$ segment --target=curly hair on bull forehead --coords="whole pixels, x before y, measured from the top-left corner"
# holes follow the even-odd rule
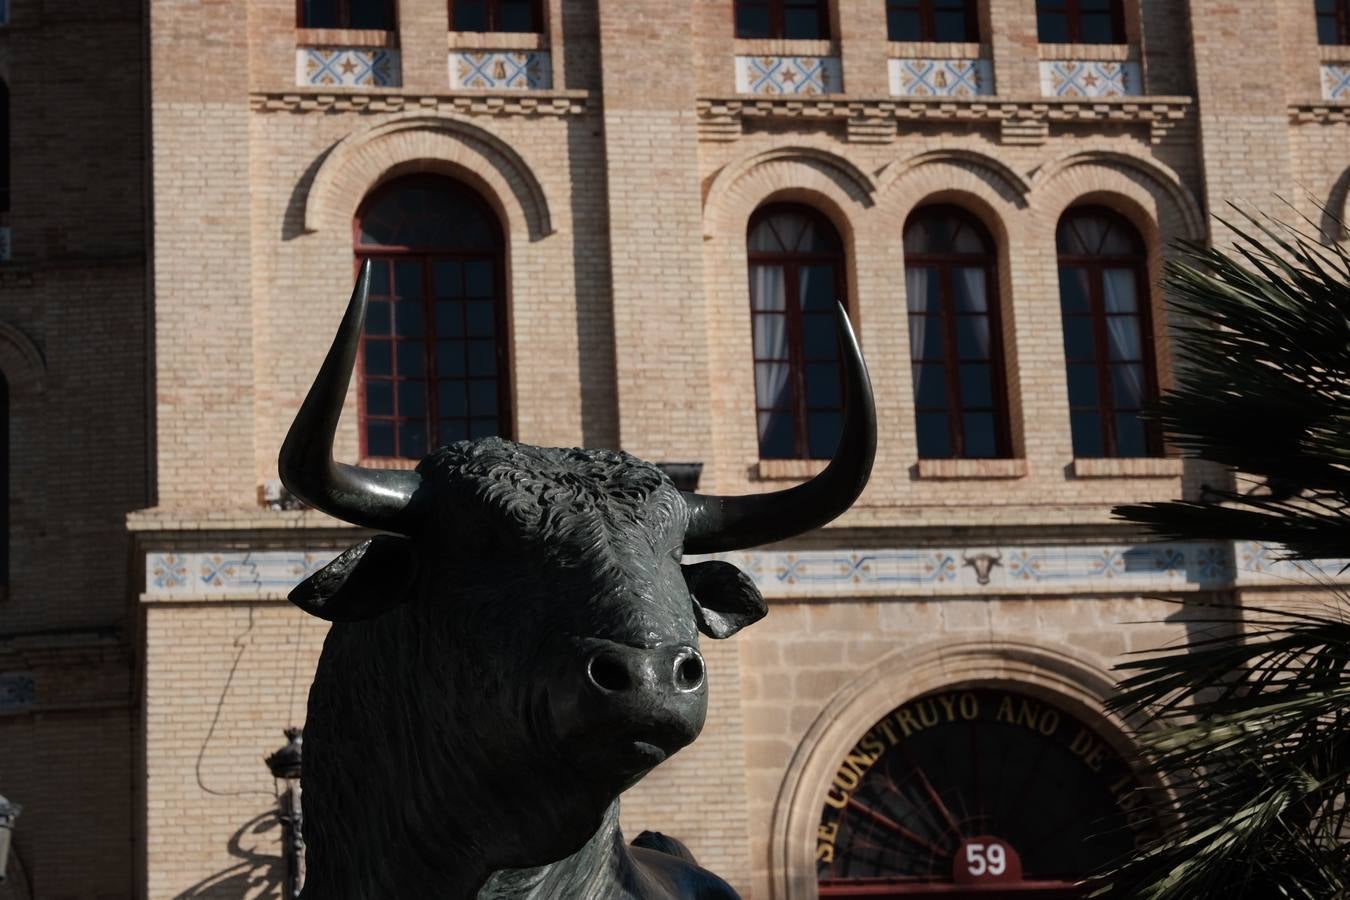
[[[557,544],[558,551],[586,554],[634,539],[650,546],[672,534],[682,535],[689,516],[684,501],[667,476],[656,466],[619,451],[535,447],[495,437],[472,441],[462,441],[434,450],[417,467],[426,484],[433,485],[434,515],[441,527],[460,533],[485,526],[508,533],[529,544]]]

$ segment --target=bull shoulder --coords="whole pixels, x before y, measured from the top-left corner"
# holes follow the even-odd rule
[[[658,886],[662,891],[657,897],[673,900],[741,900],[740,896],[725,880],[693,863],[667,853],[634,845],[629,849],[635,869],[641,873],[642,880]]]

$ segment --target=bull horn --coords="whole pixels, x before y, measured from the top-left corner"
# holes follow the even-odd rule
[[[850,507],[866,486],[875,456],[877,429],[873,396],[866,366],[842,303],[837,306],[838,338],[845,371],[845,419],[841,439],[833,459],[824,470],[807,482],[782,491],[734,497],[722,497],[683,492],[690,516],[683,549],[690,554],[722,552],[769,543],[817,528],[833,520]]]
[[[331,347],[315,381],[298,412],[283,443],[278,460],[280,480],[300,500],[335,517],[360,526],[411,536],[414,529],[410,506],[421,476],[406,470],[369,469],[335,462],[332,457],[334,435],[352,373],[366,312],[372,263],[368,260],[363,263],[349,304]]]

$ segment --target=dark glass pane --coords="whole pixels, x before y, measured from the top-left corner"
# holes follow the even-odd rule
[[[467,305],[468,335],[472,337],[492,337],[494,332],[494,307],[492,301],[471,301]]]
[[[484,298],[494,296],[492,270],[492,262],[484,260],[474,260],[464,264],[465,282],[465,296]]]
[[[1105,456],[1102,434],[1101,416],[1094,412],[1071,412],[1071,426],[1074,457],[1079,458],[1099,458]]]
[[[842,432],[842,414],[837,412],[808,412],[809,441],[808,453],[810,458],[819,459],[832,457],[837,449]]]
[[[376,341],[366,340],[363,346],[363,361],[364,371],[369,375],[392,375],[391,344],[385,341]]]
[[[1059,279],[1061,310],[1064,314],[1089,312],[1091,308],[1089,281],[1089,273],[1086,269],[1071,267],[1061,267],[1059,271]]]
[[[1111,366],[1112,393],[1114,406],[1123,409],[1136,409],[1142,407],[1145,399],[1144,367],[1140,364],[1117,364]]]
[[[438,302],[435,309],[436,321],[436,336],[441,337],[459,337],[463,335],[464,328],[463,317],[463,303],[451,301],[449,302]]]
[[[467,424],[462,418],[439,422],[438,433],[439,441],[443,444],[448,444],[467,439],[469,434]]]
[[[370,295],[374,297],[389,296],[390,267],[388,262],[383,260],[372,261],[371,270]]]
[[[1099,403],[1097,366],[1093,364],[1070,364],[1067,371],[1069,402],[1072,407],[1097,407]]]
[[[1095,359],[1095,348],[1093,336],[1092,319],[1088,317],[1070,316],[1063,319],[1064,331],[1064,345],[1066,358],[1070,360],[1090,360]]]
[[[419,380],[402,380],[397,382],[398,415],[402,417],[421,417],[426,415],[426,383]]]
[[[438,393],[437,404],[439,417],[463,417],[468,415],[465,381],[457,380],[443,380],[438,383]]]
[[[781,314],[756,313],[752,315],[754,334],[754,358],[761,360],[784,360],[788,358],[789,352],[787,334],[787,317]]]
[[[838,299],[834,274],[834,267],[829,265],[800,266],[798,273],[798,281],[802,310],[810,312],[815,311],[832,313]]]
[[[383,0],[350,0],[351,21],[348,27],[355,29],[382,30],[390,30],[394,27],[389,14],[390,6]]]
[[[946,378],[944,367],[939,364],[912,365],[916,407],[945,409],[947,405]]]
[[[496,417],[491,418],[477,418],[470,420],[469,427],[470,439],[479,439],[492,436],[498,434],[498,427]]]
[[[399,456],[403,458],[420,458],[427,453],[427,429],[425,420],[401,421],[398,426],[399,442]]]
[[[368,422],[366,429],[366,455],[372,457],[389,457],[394,455],[394,427],[392,422]]]
[[[426,370],[426,348],[422,342],[401,342],[396,342],[397,364],[397,374],[401,377],[424,377]]]
[[[736,6],[736,37],[745,39],[766,38],[771,37],[769,11],[767,5],[738,2]]]
[[[888,39],[892,41],[918,41],[923,40],[920,15],[917,10],[906,10],[890,9],[888,13]]]
[[[534,19],[534,0],[500,0],[499,17],[496,30],[504,32],[535,32],[541,29]]]
[[[1134,361],[1142,359],[1142,347],[1140,335],[1140,322],[1136,316],[1106,316],[1106,330],[1109,355],[1112,360]]]
[[[780,252],[785,252],[777,233],[771,223],[771,217],[761,217],[756,219],[749,232],[747,240],[747,249],[751,252],[763,252],[767,253]]]
[[[470,411],[473,416],[495,416],[497,411],[498,387],[496,380],[476,380],[469,383],[470,401]]]
[[[388,381],[368,381],[366,385],[365,411],[368,416],[384,416],[393,415],[393,398],[392,383]]]
[[[940,279],[938,270],[934,267],[922,266],[909,267],[906,276],[906,293],[907,307],[912,313],[925,311],[933,313],[940,311]]]
[[[959,368],[961,399],[962,405],[967,408],[989,408],[994,406],[993,373],[992,365],[963,364]]]
[[[756,386],[756,404],[758,408],[765,409],[784,407],[790,404],[790,388],[789,384],[790,368],[787,362],[775,362],[771,363],[757,362],[755,366]]]
[[[1340,43],[1340,37],[1337,26],[1337,22],[1334,16],[1319,16],[1317,19],[1317,31],[1319,44],[1326,45],[1332,45]]]
[[[1138,300],[1135,273],[1133,269],[1105,269],[1102,273],[1103,303],[1106,313],[1136,312],[1138,308]]]
[[[342,27],[339,19],[339,7],[338,0],[303,0],[302,6],[300,27],[309,28],[337,28]]]
[[[1093,44],[1119,43],[1123,39],[1116,34],[1113,17],[1110,13],[1093,13],[1081,12],[1079,21],[1080,31],[1077,42]]]
[[[934,13],[935,25],[935,40],[942,42],[975,42],[978,38],[968,30],[968,18],[963,10],[947,11],[939,10]]]
[[[1314,0],[1315,4],[1315,12],[1320,15],[1323,14],[1334,14],[1337,0]]]
[[[987,308],[986,288],[988,283],[985,268],[962,267],[953,269],[951,277],[957,310],[961,312],[985,312]]]
[[[802,326],[804,341],[804,355],[806,359],[830,359],[837,358],[836,324],[833,317],[821,315],[803,315]]]
[[[916,415],[917,438],[919,457],[925,459],[951,458],[952,454],[948,416],[941,413],[920,413]]]
[[[487,21],[486,0],[453,0],[453,30],[464,31],[486,31],[488,26]]]
[[[435,295],[439,298],[458,297],[462,295],[462,270],[461,263],[457,261],[438,261],[433,264],[433,282]]]
[[[365,325],[365,333],[374,336],[388,336],[390,331],[390,305],[385,302],[372,301],[368,304]]]
[[[959,359],[988,359],[991,355],[989,320],[986,316],[967,316],[956,316],[957,347]]]
[[[459,250],[493,250],[499,245],[500,237],[494,221],[486,217],[482,204],[471,192],[451,180],[419,176],[406,180],[398,180],[379,192],[378,197],[362,212],[360,242],[364,244],[421,248],[444,247]]]
[[[395,295],[400,298],[407,299],[418,299],[422,298],[423,274],[422,265],[416,261],[402,260],[395,263]]]
[[[494,342],[477,340],[469,342],[469,363],[468,370],[470,375],[490,376],[496,374],[496,347]]]
[[[802,251],[809,248],[807,246],[813,239],[811,235],[815,227],[814,221],[798,212],[781,212],[772,216],[767,220],[779,239],[784,252]]]
[[[396,334],[401,337],[410,338],[420,338],[424,336],[425,330],[425,308],[419,299],[418,301],[400,301],[395,304],[395,318]]]
[[[945,358],[942,323],[941,317],[936,316],[909,315],[911,358],[914,361],[924,360],[939,361]]]
[[[814,7],[808,8],[787,8],[783,10],[784,32],[783,37],[787,39],[823,39],[828,36],[821,28],[821,18]]]
[[[456,340],[450,341],[438,341],[436,348],[436,364],[437,374],[442,377],[451,376],[457,376],[465,374],[465,342]]]
[[[765,411],[757,414],[760,442],[760,457],[766,459],[791,458],[795,456],[792,417],[788,411]]]
[[[1144,424],[1137,414],[1131,413],[1119,413],[1115,416],[1116,438],[1116,455],[1120,457],[1142,457],[1148,454],[1146,435]]]
[[[810,364],[806,365],[807,403],[808,407],[840,407],[842,403],[838,365],[831,363],[825,364]]]
[[[998,455],[995,419],[993,413],[967,413],[962,416],[963,434],[963,457],[968,458],[990,458]]]
[[[1037,18],[1038,30],[1038,40],[1042,43],[1070,43],[1067,16],[1062,13],[1038,12]]]

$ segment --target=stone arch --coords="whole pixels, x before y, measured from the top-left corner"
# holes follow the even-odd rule
[[[34,342],[18,328],[8,323],[0,322],[0,371],[8,383],[12,396],[40,392],[43,387],[46,365],[43,355]]]
[[[772,900],[813,900],[817,898],[814,837],[831,775],[845,753],[868,728],[902,702],[940,688],[1011,682],[1027,692],[1040,695],[1085,720],[1100,723],[1102,736],[1127,758],[1136,751],[1126,734],[1134,724],[1104,710],[1104,703],[1113,692],[1115,683],[1106,669],[1072,648],[1015,641],[941,639],[916,648],[896,651],[860,675],[823,704],[822,711],[808,729],[789,764],[776,801],[770,839]]]
[[[952,187],[951,176],[965,173],[986,184],[1014,206],[1025,207],[1033,186],[1026,178],[1000,160],[978,151],[962,148],[939,148],[889,163],[876,175],[880,192],[887,192],[895,185],[913,178],[919,179],[917,191],[933,193]]]
[[[1057,223],[1064,210],[1080,202],[1086,195],[1115,195],[1135,201],[1135,212],[1122,208],[1121,212],[1134,218],[1142,211],[1147,212],[1153,223],[1140,229],[1147,237],[1154,232],[1165,242],[1177,239],[1203,241],[1206,235],[1205,219],[1199,203],[1174,170],[1159,161],[1121,151],[1095,149],[1078,151],[1061,156],[1038,167],[1033,176],[1033,205],[1050,221]]]
[[[869,207],[874,205],[877,186],[873,178],[851,161],[827,149],[805,145],[791,145],[764,150],[724,165],[707,184],[704,201],[704,237],[741,233],[753,209],[772,199],[795,199],[792,195],[799,194],[803,203],[820,206],[845,235],[851,233],[845,210],[852,206]],[[819,203],[805,198],[811,194],[825,202]]]
[[[528,163],[510,144],[483,128],[457,118],[415,112],[403,114],[347,136],[332,147],[320,165],[309,188],[304,203],[304,231],[311,233],[327,228],[348,228],[356,207],[376,185],[395,174],[403,174],[411,170],[438,171],[466,180],[492,202],[510,231],[536,241],[555,231],[548,196]]]

